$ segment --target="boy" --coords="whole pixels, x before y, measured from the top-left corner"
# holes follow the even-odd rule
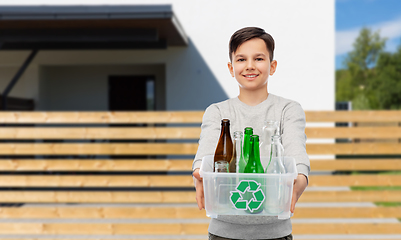
[[[270,119],[280,121],[280,132],[286,156],[295,157],[297,166],[298,176],[294,184],[293,197],[291,203],[291,212],[294,212],[296,203],[307,186],[310,167],[309,159],[305,149],[306,136],[304,132],[305,126],[305,114],[300,105],[296,102],[273,95],[268,93],[267,85],[269,76],[274,74],[278,63],[273,59],[274,45],[274,39],[262,29],[254,27],[248,27],[239,30],[232,35],[229,45],[229,54],[230,60],[228,67],[231,76],[235,78],[239,86],[239,96],[222,102],[210,105],[205,111],[203,118],[198,150],[193,165],[193,173],[196,190],[196,198],[200,211],[204,206],[204,195],[202,181],[199,175],[199,170],[202,157],[206,155],[213,155],[219,138],[221,119],[226,118],[230,119],[230,132],[241,131],[249,125],[254,128],[254,134],[261,135],[264,120]],[[276,217],[248,216],[226,216],[211,219],[209,227],[209,239],[283,239],[287,240],[292,239],[292,227],[290,219],[280,220]]]

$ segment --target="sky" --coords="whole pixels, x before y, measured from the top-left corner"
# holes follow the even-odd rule
[[[348,52],[352,51],[352,45],[358,35],[361,28],[368,27],[375,31],[380,30],[381,37],[386,37],[387,39],[385,50],[387,51],[394,52],[401,43],[401,0],[335,0],[335,5],[336,17],[335,21],[336,25],[336,57],[335,61],[337,69],[343,68],[343,62]]]

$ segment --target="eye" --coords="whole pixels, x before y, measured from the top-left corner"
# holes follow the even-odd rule
[[[264,59],[262,58],[256,58],[256,61],[264,61]]]
[[[236,60],[238,61],[236,62],[241,62],[245,61],[245,59],[241,58]]]

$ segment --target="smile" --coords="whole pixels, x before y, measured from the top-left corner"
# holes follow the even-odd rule
[[[251,80],[257,77],[258,76],[260,75],[256,74],[246,74],[248,75],[243,75],[244,77],[250,80]]]

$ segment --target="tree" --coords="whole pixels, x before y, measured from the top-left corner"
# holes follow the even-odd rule
[[[401,45],[399,45],[398,50],[394,53],[381,53],[378,59],[378,61],[375,69],[376,75],[371,84],[371,89],[377,93],[378,101],[380,104],[380,109],[401,109]]]
[[[371,86],[376,76],[376,72],[374,68],[375,67],[379,57],[383,52],[385,45],[386,39],[380,37],[379,31],[373,32],[368,28],[362,28],[357,38],[353,44],[353,50],[348,55],[344,62],[346,67],[346,70],[340,70],[336,72],[336,101],[353,101],[353,109],[376,109],[380,107],[377,93]]]
[[[377,61],[380,54],[382,53],[385,46],[386,39],[380,37],[379,31],[373,32],[368,28],[362,28],[357,38],[353,44],[353,49],[348,55],[345,61],[346,64],[355,84],[359,86],[362,85],[366,87],[370,78],[371,78],[374,73],[375,72],[370,70],[375,67]]]
[[[336,101],[350,101],[353,99],[354,95],[354,89],[352,81],[352,78],[348,70],[344,69],[341,69],[336,71]]]

